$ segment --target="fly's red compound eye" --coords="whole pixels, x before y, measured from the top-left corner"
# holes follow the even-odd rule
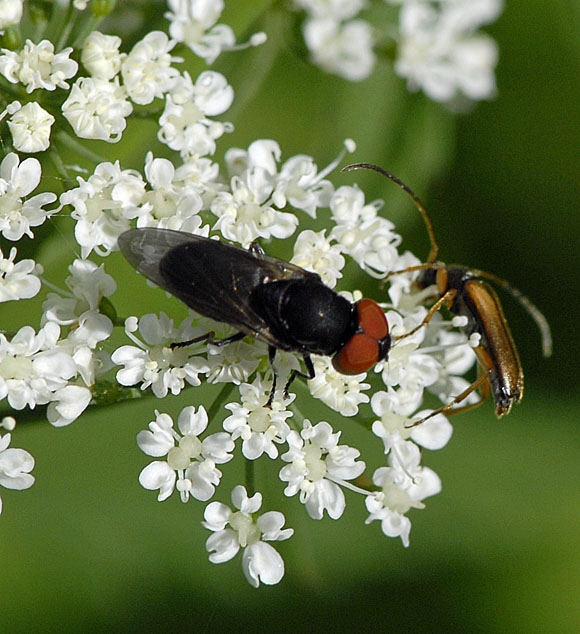
[[[375,301],[368,299],[361,299],[357,304],[358,318],[359,328],[366,334],[378,341],[380,341],[388,337],[389,333],[389,327],[384,312]]]
[[[389,327],[384,313],[378,304],[372,300],[364,299],[357,302],[357,310],[359,327],[357,331],[333,358],[332,362],[335,369],[342,374],[349,375],[359,374],[368,370],[387,355],[390,347]]]
[[[373,338],[363,333],[359,334],[355,334],[341,349],[333,358],[332,362],[335,369],[339,372],[346,375],[352,375],[364,372],[371,368],[379,359],[379,349],[378,342]]]

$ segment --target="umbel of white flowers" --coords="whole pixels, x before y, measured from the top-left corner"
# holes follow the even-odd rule
[[[473,342],[438,315],[417,332],[395,344],[373,372],[347,376],[337,372],[327,357],[313,355],[315,376],[305,384],[296,380],[287,399],[280,393],[267,403],[273,375],[266,343],[249,338],[221,347],[201,342],[184,348],[170,345],[214,331],[217,338],[233,335],[229,327],[192,313],[178,324],[164,312],[129,316],[121,325],[113,312],[117,282],[105,269],[105,258],[118,250],[117,238],[132,226],[165,228],[226,240],[247,248],[256,239],[269,240],[268,252],[276,253],[278,240],[292,243],[291,263],[319,274],[322,282],[355,303],[361,292],[341,286],[342,270],[350,260],[372,279],[421,262],[413,254],[398,251],[402,239],[381,211],[382,201],[368,202],[357,185],[335,186],[329,178],[346,153],[356,149],[352,140],[332,163],[322,169],[305,153],[285,158],[276,139],[258,139],[245,148],[228,147],[220,164],[212,157],[234,124],[218,119],[234,102],[234,92],[226,76],[209,69],[192,78],[176,48],[189,51],[210,64],[224,51],[239,51],[263,43],[267,34],[255,33],[246,44],[237,44],[232,28],[220,21],[224,0],[167,0],[166,29],[152,31],[128,48],[121,38],[88,28],[106,16],[115,3],[53,2],[46,10],[62,12],[62,34],[88,33],[74,38],[32,39],[33,20],[22,0],[0,0],[0,29],[7,47],[0,50],[0,132],[9,149],[0,163],[0,234],[16,245],[0,256],[0,302],[29,300],[44,291],[40,322],[0,331],[0,399],[15,413],[45,405],[48,421],[55,426],[69,425],[83,413],[105,380],[161,398],[207,382],[223,384],[220,400],[211,407],[189,405],[175,416],[157,409],[137,440],[142,451],[153,459],[142,471],[138,481],[163,501],[176,493],[182,501],[206,502],[203,526],[212,532],[206,544],[212,563],[226,562],[243,549],[242,568],[251,585],[278,583],[284,574],[284,562],[272,543],[292,537],[281,512],[269,509],[277,503],[244,482],[233,487],[230,507],[214,498],[229,499],[220,486],[223,471],[234,461],[273,461],[282,495],[296,498],[311,518],[342,518],[346,508],[345,488],[355,492],[367,508],[366,523],[379,520],[383,533],[408,545],[411,523],[407,514],[442,489],[438,476],[422,463],[421,449],[442,449],[451,437],[451,425],[441,414],[416,427],[426,389],[444,401],[468,387],[464,375],[474,362]],[[495,43],[477,29],[496,18],[502,6],[498,0],[462,0],[452,3],[400,2],[397,24],[370,24],[365,17],[365,2],[295,0],[295,10],[301,11],[302,33],[312,64],[350,80],[360,80],[372,73],[381,33],[396,37],[394,68],[412,90],[420,89],[437,101],[487,98],[494,94]],[[144,153],[142,171],[98,158],[82,176],[66,165],[70,148],[90,151],[93,140],[123,144],[128,121],[153,111],[159,138],[172,160]],[[36,230],[49,218],[56,221],[62,216],[73,218],[68,227],[82,257],[72,256],[64,289],[44,277],[42,264],[17,255],[20,240],[38,240]],[[410,274],[393,277],[386,291],[379,291],[393,338],[413,330],[426,317],[425,292],[415,292]],[[364,417],[384,453],[379,465],[370,465],[358,449],[343,443],[331,423],[303,416],[312,400],[326,404],[330,420]],[[15,418],[7,415],[0,424],[9,432],[0,437],[0,485],[12,490],[31,487],[34,460],[27,451],[11,447]],[[282,379],[301,366],[296,355],[277,351],[276,372]],[[60,170],[58,179],[44,179],[40,161],[20,154],[49,153]],[[111,333],[124,324],[125,342],[112,349]],[[323,217],[325,231],[314,231],[311,222]],[[298,409],[294,389],[301,392]]]

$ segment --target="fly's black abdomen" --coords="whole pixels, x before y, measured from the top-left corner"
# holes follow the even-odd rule
[[[357,329],[357,316],[355,306],[316,279],[308,280],[290,280],[265,283],[256,287],[252,293],[251,304],[279,334],[281,340],[287,341],[292,347],[306,352],[324,355],[331,355],[338,351]]]

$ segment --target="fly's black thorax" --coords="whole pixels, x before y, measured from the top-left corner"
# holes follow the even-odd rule
[[[357,329],[357,314],[355,306],[319,281],[306,279],[293,279],[259,284],[252,292],[251,301],[252,306],[269,324],[281,342],[286,343],[288,350],[299,350],[310,353],[325,355],[331,355],[341,348]]]

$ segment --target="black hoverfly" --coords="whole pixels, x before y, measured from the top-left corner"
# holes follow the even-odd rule
[[[219,345],[234,342],[250,334],[268,343],[270,363],[274,362],[276,349],[297,352],[303,356],[306,372],[292,370],[284,390],[285,397],[296,375],[311,380],[316,374],[309,354],[333,356],[333,367],[342,374],[357,374],[368,370],[379,361],[387,357],[391,343],[388,324],[384,312],[374,300],[363,299],[353,304],[325,285],[317,274],[280,259],[265,254],[256,242],[248,250],[216,240],[174,230],[154,228],[140,228],[124,232],[118,239],[119,248],[125,257],[140,273],[202,315],[232,326],[239,332],[225,339],[215,340],[211,332],[192,341],[174,344],[180,346],[203,340]],[[271,405],[276,386],[276,372],[269,399]]]
[[[446,305],[452,314],[463,316],[468,320],[465,329],[467,336],[477,333],[480,337],[479,343],[474,349],[479,366],[479,377],[464,391],[447,404],[416,423],[420,423],[438,413],[456,413],[479,406],[491,392],[494,399],[496,416],[500,417],[509,413],[514,403],[519,403],[523,397],[524,375],[518,353],[499,299],[494,290],[484,279],[493,281],[511,293],[528,312],[537,324],[541,334],[544,357],[550,356],[552,345],[550,327],[544,316],[528,298],[506,281],[491,273],[456,265],[448,265],[437,260],[439,249],[431,221],[421,200],[408,186],[395,176],[377,165],[365,163],[348,165],[342,170],[370,169],[378,172],[400,186],[414,201],[425,222],[431,245],[430,253],[425,263],[389,273],[387,277],[413,271],[422,271],[415,283],[417,288],[424,289],[435,285],[438,297],[419,326],[404,336],[408,336],[426,324],[442,305]],[[478,402],[455,408],[453,407],[479,388],[482,398]]]

